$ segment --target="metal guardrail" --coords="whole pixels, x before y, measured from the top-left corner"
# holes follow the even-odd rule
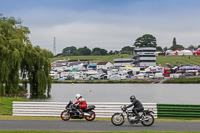
[[[199,120],[200,116],[200,105],[188,104],[157,104],[158,113],[158,117],[161,118],[194,118],[192,119],[198,118]]]
[[[66,102],[13,102],[13,116],[41,116],[56,117],[60,117],[61,112],[63,111],[68,103]],[[122,112],[120,107],[124,105],[128,105],[131,103],[124,103],[106,102],[88,102],[88,105],[95,105],[96,107],[95,109],[96,117],[101,117],[110,118],[114,113],[118,112]],[[157,118],[157,103],[143,103],[144,109],[147,110],[149,109],[150,110],[154,111],[154,117]]]

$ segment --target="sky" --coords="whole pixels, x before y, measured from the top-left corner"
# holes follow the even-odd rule
[[[56,50],[56,54],[61,52],[66,47],[74,46],[78,48],[86,46],[91,49],[98,47],[103,48],[109,51],[112,50],[119,50],[126,46],[133,46],[136,39],[146,34],[150,34],[156,37],[158,46],[171,48],[173,39],[175,37],[178,44],[188,47],[189,45],[200,46],[200,16],[199,18],[200,10],[200,0],[0,0],[0,13],[5,17],[14,17],[22,20],[22,25],[28,27],[31,32],[29,36],[32,44],[35,46],[40,46],[41,48],[49,50],[53,52],[54,38],[55,36]]]

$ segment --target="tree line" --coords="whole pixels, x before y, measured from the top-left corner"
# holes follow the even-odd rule
[[[19,72],[23,78],[26,76],[30,85],[30,92],[32,96],[43,96],[46,91],[48,95],[51,87],[51,78],[49,75],[51,68],[49,56],[51,58],[52,54],[49,50],[42,49],[38,46],[32,46],[28,36],[30,32],[28,27],[23,26],[21,20],[17,20],[13,17],[7,18],[0,14],[0,96],[4,96],[17,93],[20,91],[21,87],[19,86],[20,78]]]
[[[156,49],[156,51],[165,52],[163,51],[170,50],[185,49],[185,47],[179,44],[177,44],[176,39],[174,36],[172,43],[172,46],[168,48],[169,47],[166,47],[162,48],[162,47],[157,45],[157,42],[156,37],[150,34],[146,34],[141,37],[137,38],[133,44],[133,46],[126,46],[124,47],[120,50],[119,51],[115,50],[110,50],[109,52],[105,49],[97,47],[93,48],[92,50],[85,46],[80,48],[77,48],[74,46],[67,47],[63,49],[62,53],[56,55],[59,56],[73,56],[90,55],[106,55],[123,54],[133,54],[134,48],[137,47],[155,47]],[[195,49],[196,48],[200,48],[200,45],[197,46],[191,45],[187,48]]]
[[[74,47],[76,46],[69,46],[71,47],[67,47],[63,49],[62,53],[56,55],[59,56],[73,56],[88,55],[112,55],[121,53],[122,54],[132,54],[132,53],[134,49],[133,47],[127,46],[123,47],[121,51],[116,51],[118,50],[112,51],[114,50],[109,51],[109,52],[105,49],[97,47],[93,48],[92,50],[90,49],[86,46],[79,48]]]

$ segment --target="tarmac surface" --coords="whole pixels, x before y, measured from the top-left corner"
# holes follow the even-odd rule
[[[130,124],[126,121],[123,125],[119,126],[115,126],[109,121],[89,121],[73,120],[65,121],[59,120],[61,121],[53,120],[0,120],[0,130],[37,130],[58,131],[176,131],[195,132],[200,131],[200,122],[155,122],[152,126],[148,127],[144,126],[140,123],[136,125],[132,125]]]

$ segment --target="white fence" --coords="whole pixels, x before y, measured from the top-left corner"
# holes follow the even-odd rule
[[[61,112],[63,111],[68,103],[64,102],[13,102],[13,116],[45,116],[56,117],[60,117]],[[114,113],[118,112],[122,112],[121,110],[121,106],[124,105],[128,105],[131,103],[124,103],[98,102],[88,102],[88,105],[95,105],[96,107],[95,109],[96,117],[106,117],[110,118]],[[155,103],[143,103],[144,109],[147,110],[147,109],[151,110],[155,113],[153,117],[157,118],[157,104]]]

